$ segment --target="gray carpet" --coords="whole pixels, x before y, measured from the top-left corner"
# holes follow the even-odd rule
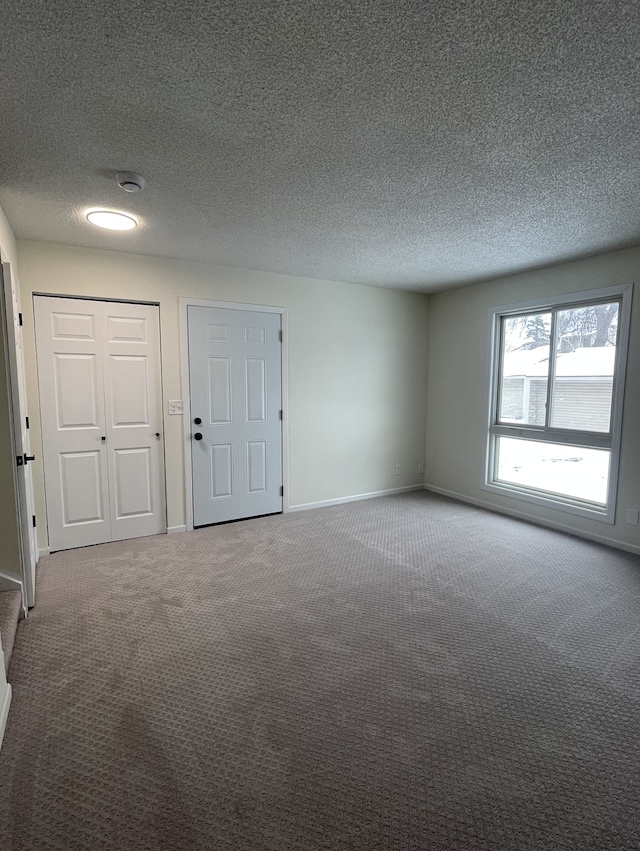
[[[38,607],[19,628],[10,669],[15,698],[0,759],[0,847],[5,851],[32,849],[123,849],[316,851],[498,849],[631,851],[640,848],[640,559],[431,495],[416,493],[200,530],[194,533],[117,543],[56,554],[40,562]]]

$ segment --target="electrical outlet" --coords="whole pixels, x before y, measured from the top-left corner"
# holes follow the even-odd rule
[[[183,400],[170,400],[168,404],[169,408],[169,415],[183,415]]]
[[[400,475],[401,473],[401,464],[396,464],[395,469],[395,473],[396,475]]]
[[[626,523],[632,525],[639,526],[639,510],[628,509],[626,513]]]

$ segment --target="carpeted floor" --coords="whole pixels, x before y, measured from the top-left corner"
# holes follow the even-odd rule
[[[60,553],[41,561],[37,607],[19,628],[10,669],[14,699],[0,760],[0,847],[5,851],[48,849],[95,851],[227,851],[231,849],[282,851],[431,851],[527,849],[534,851],[632,851],[640,846],[640,558],[421,492],[199,530]]]

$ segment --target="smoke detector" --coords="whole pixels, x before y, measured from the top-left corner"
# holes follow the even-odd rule
[[[116,179],[118,186],[124,190],[131,193],[143,190],[145,186],[145,178],[133,172],[118,172],[116,175]]]

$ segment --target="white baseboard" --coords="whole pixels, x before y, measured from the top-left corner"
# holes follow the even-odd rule
[[[1,747],[5,729],[8,718],[11,701],[12,691],[10,683],[5,683],[4,693],[0,707],[0,747]],[[1,652],[0,656],[2,656]]]
[[[42,557],[50,555],[50,550],[49,546],[44,548],[39,548],[38,551],[38,559],[42,558]]]
[[[172,526],[167,527],[167,534],[173,534],[178,533],[187,532],[186,525],[182,525]]]
[[[486,501],[464,495],[453,491],[428,484],[424,484],[424,489],[481,508],[527,521],[537,525],[549,528],[635,554],[640,556],[640,546],[627,544],[606,536],[580,530],[566,524],[537,517],[526,512],[508,508]]]
[[[286,513],[330,506],[368,499],[396,494],[420,490],[424,489],[423,483],[414,485],[355,495],[333,499],[303,504],[291,505],[286,509]]]

